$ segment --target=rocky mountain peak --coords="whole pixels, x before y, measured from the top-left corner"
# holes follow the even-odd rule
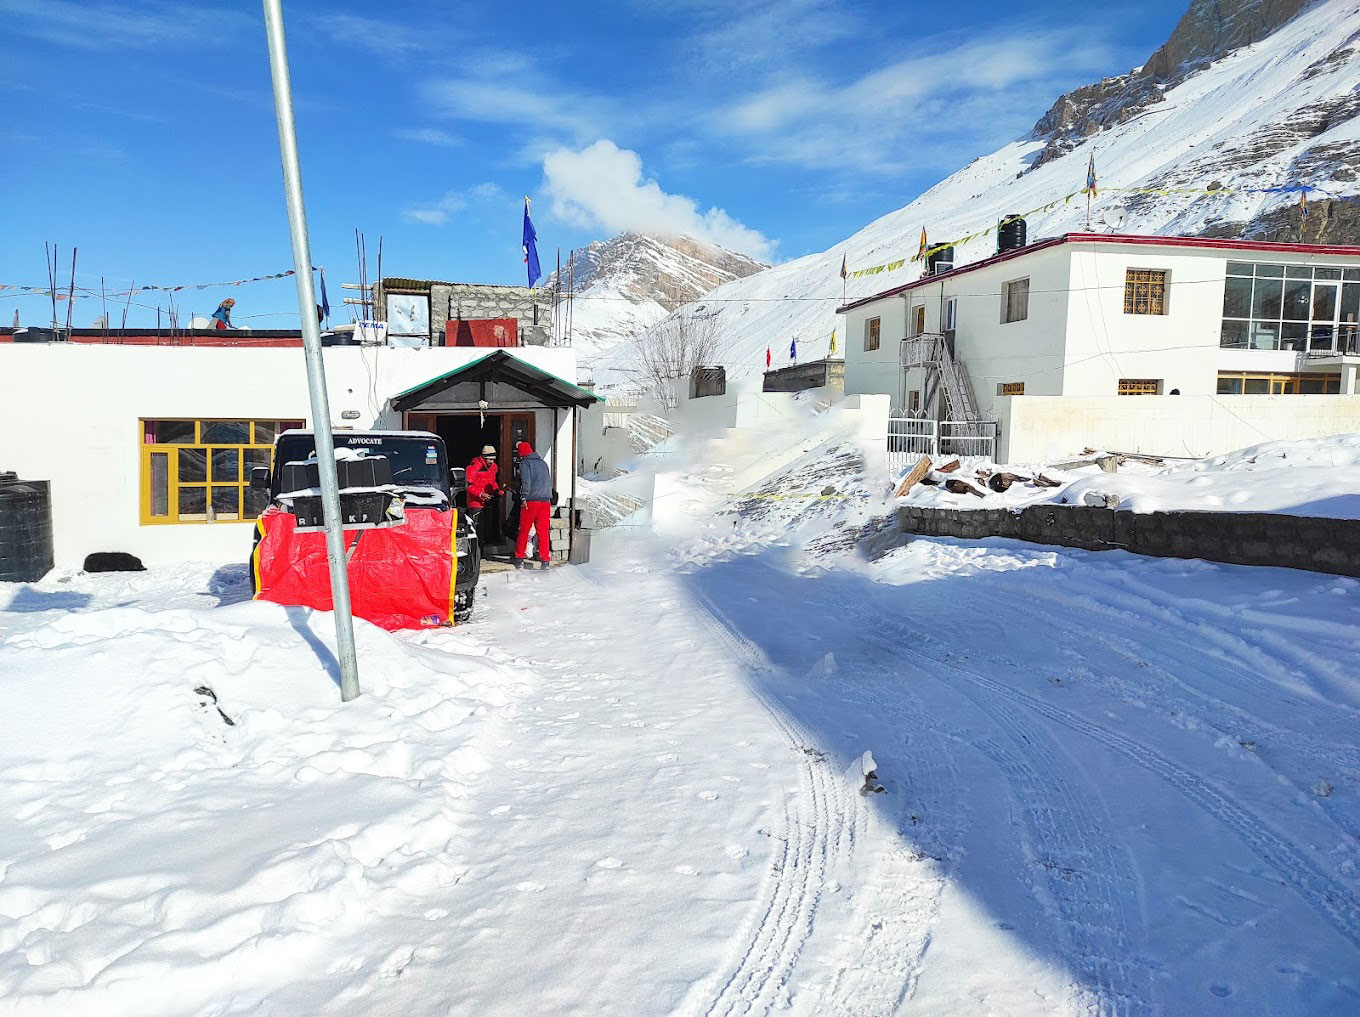
[[[603,285],[639,303],[653,301],[669,311],[708,292],[720,284],[751,275],[769,267],[746,256],[687,236],[651,234],[627,231],[605,241],[597,241],[575,252],[572,274],[564,264],[561,283],[565,287],[570,279],[577,294]],[[553,286],[557,281],[555,272],[549,275],[546,285]]]
[[[1042,165],[1074,149],[1084,139],[1128,121],[1160,101],[1165,90],[1177,84],[1195,70],[1239,48],[1264,39],[1316,1],[1312,0],[1194,0],[1166,43],[1157,50],[1140,69],[1071,91],[1060,97],[1035,125],[1034,136],[1048,142],[1033,164]]]

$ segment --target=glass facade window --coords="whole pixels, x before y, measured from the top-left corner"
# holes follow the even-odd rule
[[[1279,350],[1325,353],[1360,353],[1357,333],[1360,329],[1360,269],[1345,269],[1334,266],[1307,266],[1236,262],[1228,262],[1224,291],[1220,345],[1227,348]]]
[[[141,471],[141,519],[144,524],[232,522],[254,520],[268,505],[268,494],[249,488],[251,468],[272,466],[273,437],[283,430],[305,426],[300,420],[184,420],[142,419],[141,424],[142,446]]]
[[[1001,313],[1001,323],[1007,323],[1026,320],[1028,316],[1028,300],[1030,288],[1030,280],[1027,278],[1005,283],[1003,287]]]
[[[1219,372],[1217,384],[1217,395],[1340,394],[1340,373],[1322,374],[1318,373],[1246,372]]]

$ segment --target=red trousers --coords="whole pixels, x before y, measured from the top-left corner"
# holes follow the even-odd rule
[[[526,557],[526,551],[531,529],[537,528],[539,556],[542,561],[549,562],[551,558],[550,515],[552,506],[546,501],[530,501],[522,504],[520,512],[520,522],[515,557],[522,560]]]

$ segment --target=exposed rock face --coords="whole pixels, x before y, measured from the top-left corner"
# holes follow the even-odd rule
[[[1262,40],[1314,2],[1310,0],[1194,0],[1167,42],[1151,56],[1143,68],[1065,93],[1035,125],[1034,135],[1049,141],[1032,165],[1040,166],[1074,149],[1083,139],[1133,119],[1161,100],[1163,93],[1198,68],[1242,46]],[[1328,59],[1346,60],[1352,39]]]
[[[606,241],[597,241],[575,252],[573,287],[578,294],[603,283],[622,296],[632,298],[639,303],[654,301],[669,311],[708,292],[720,284],[751,275],[769,267],[745,256],[683,236],[661,236],[626,232]],[[562,285],[568,285],[568,272],[564,265]],[[555,281],[555,271],[545,283],[551,287]]]

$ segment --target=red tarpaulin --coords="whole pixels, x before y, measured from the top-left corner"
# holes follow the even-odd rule
[[[387,630],[430,628],[452,624],[457,570],[456,535],[457,509],[439,510],[406,506],[406,524],[393,527],[344,531],[353,614]],[[271,505],[256,522],[261,537],[253,554],[258,599],[328,611],[333,609],[324,531],[297,533],[294,515]]]
[[[464,347],[518,347],[518,319],[508,318],[474,320],[470,319],[451,319],[446,322],[446,345]]]

